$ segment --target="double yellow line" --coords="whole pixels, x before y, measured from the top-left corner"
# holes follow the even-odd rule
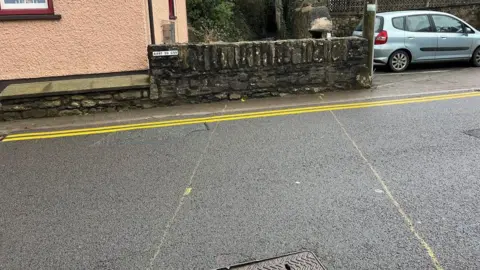
[[[238,120],[299,114],[319,112],[341,110],[376,107],[394,105],[429,102],[436,101],[464,98],[480,96],[480,92],[468,92],[466,93],[452,94],[401,99],[344,104],[328,105],[289,109],[275,110],[247,113],[234,114],[226,115],[165,121],[135,124],[108,126],[104,127],[76,129],[59,131],[43,132],[27,133],[8,135],[2,142],[6,142],[45,139],[98,134],[125,131],[166,127],[217,122],[231,121]]]

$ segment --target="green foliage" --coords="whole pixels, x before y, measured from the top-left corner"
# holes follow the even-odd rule
[[[256,36],[260,36],[264,35],[266,30],[267,15],[267,11],[268,3],[272,0],[235,0],[235,7],[236,15],[243,17],[245,21],[248,25],[250,29],[254,32]]]
[[[215,41],[219,39],[231,40],[238,31],[237,30],[234,23],[234,11],[235,3],[231,0],[187,0],[187,11],[189,24],[198,32],[205,37],[206,41]]]

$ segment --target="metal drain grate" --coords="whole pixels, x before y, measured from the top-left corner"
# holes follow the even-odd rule
[[[301,270],[326,270],[326,268],[321,264],[313,253],[309,252],[301,252],[293,254],[277,257],[270,259],[252,262],[226,268],[218,269],[219,270]]]
[[[463,132],[467,135],[475,137],[480,139],[480,129],[472,129],[474,130],[470,130]]]

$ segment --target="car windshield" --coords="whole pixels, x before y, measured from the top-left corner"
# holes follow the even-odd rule
[[[375,20],[375,32],[377,32],[377,33],[381,31],[383,27],[383,17],[379,16],[377,16]],[[355,31],[363,31],[363,17],[360,23],[359,23],[355,29]]]

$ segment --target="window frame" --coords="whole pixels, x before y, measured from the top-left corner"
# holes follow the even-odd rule
[[[176,1],[174,0],[168,0],[169,14],[169,18],[170,20],[174,20],[177,19],[176,12]]]
[[[432,18],[430,14],[417,14],[413,15],[409,15],[405,16],[405,30],[403,31],[414,33],[436,33],[436,29]],[[430,31],[412,31],[408,28],[408,24],[407,21],[409,17],[420,17],[418,16],[423,16],[427,17],[427,19],[430,25]]]
[[[3,9],[1,8],[1,4],[5,4],[4,0],[0,0],[0,16],[5,15],[53,15],[54,11],[53,0],[46,0],[47,8],[38,8],[18,9]]]
[[[400,16],[396,17],[393,17],[391,23],[392,21],[392,27],[398,30],[402,31],[406,31],[406,24],[407,16]],[[395,18],[396,19],[403,19],[403,29],[397,28],[394,23]]]
[[[430,15],[431,19],[431,22],[434,28],[435,32],[439,33],[450,34],[463,34],[467,33],[466,27],[465,23],[460,20],[461,19],[454,18],[454,17],[442,14],[432,14]],[[434,16],[441,16],[449,18],[459,22],[462,28],[463,32],[445,32],[437,31],[437,27],[435,21]]]

